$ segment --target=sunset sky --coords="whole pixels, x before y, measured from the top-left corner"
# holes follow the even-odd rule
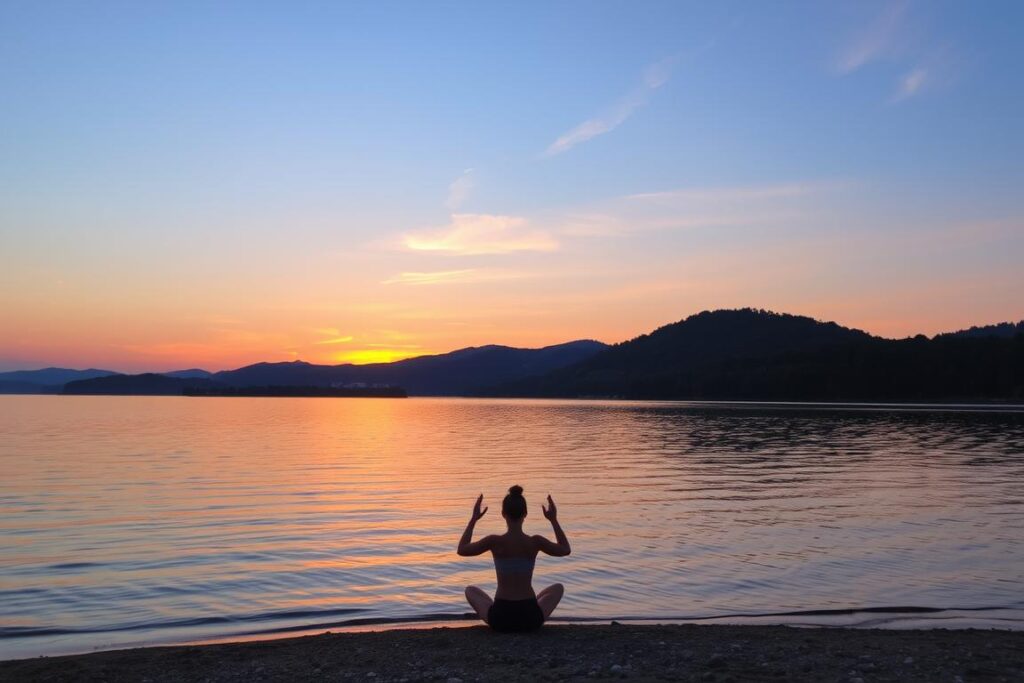
[[[0,370],[56,366],[123,370],[226,369],[258,361],[371,362],[490,343],[535,347],[584,337],[619,342],[704,309],[749,306],[814,316],[892,337],[1024,318],[1024,10],[1022,2],[857,2],[845,4],[752,2],[370,3],[5,2],[0,5]]]

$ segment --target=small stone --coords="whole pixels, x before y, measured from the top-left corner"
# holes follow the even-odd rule
[[[720,654],[714,653],[716,654],[712,654],[708,661],[708,665],[712,668],[720,668],[725,666],[726,662],[724,657]]]
[[[613,673],[620,673],[623,671],[623,667],[618,664],[614,664],[610,667],[610,671]]]
[[[849,683],[864,683],[864,681],[862,678],[854,676],[855,677],[850,677],[848,680]]]
[[[912,665],[914,662],[914,658],[909,656],[903,660],[903,664],[906,665]]]
[[[378,673],[370,671],[372,672],[368,672],[366,675],[367,678],[373,678],[377,677],[377,674]]]
[[[684,659],[688,660],[693,658],[695,653],[691,650],[683,650],[680,656]]]
[[[446,683],[463,683],[462,679],[457,677],[448,677]]]

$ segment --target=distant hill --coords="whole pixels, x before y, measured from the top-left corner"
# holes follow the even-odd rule
[[[62,368],[46,368],[38,370],[4,372],[0,374],[0,394],[56,394],[63,393],[67,383],[125,375],[113,371],[96,369],[78,370]],[[200,369],[189,369],[164,373],[145,373],[148,375],[163,376],[182,379],[209,379],[213,373]],[[116,382],[108,386],[115,386]],[[151,385],[158,388],[158,384]],[[78,390],[73,387],[72,392]]]
[[[160,374],[122,375],[104,370],[71,370],[58,368],[0,373],[0,393],[180,394],[189,386],[201,393],[229,393],[228,387],[266,391],[289,388],[401,387],[410,395],[458,395],[555,397],[605,397],[647,399],[957,401],[1024,400],[1024,323],[1003,323],[927,337],[921,335],[903,340],[883,339],[855,329],[800,316],[750,309],[705,311],[613,347],[588,339],[536,349],[489,345],[389,363],[365,365],[317,365],[304,362],[262,363],[212,374],[198,368]]]
[[[215,384],[207,379],[197,379],[170,377],[162,374],[145,373],[136,375],[127,375],[119,374],[69,382],[64,385],[62,393],[68,395],[181,395],[186,388],[212,388]]]
[[[231,394],[228,388],[258,388],[264,395],[272,391],[305,391],[306,395],[323,393],[306,390],[313,388],[355,388],[382,385],[402,388],[410,395],[463,395],[487,386],[543,374],[587,358],[608,347],[600,342],[583,340],[536,349],[523,349],[496,345],[468,348],[445,354],[426,356],[390,363],[363,365],[316,365],[300,361],[277,363],[259,363],[234,370],[211,373],[200,369],[129,375],[100,371],[103,375],[49,387],[47,393],[125,395],[179,395],[190,387],[196,395]],[[0,393],[44,393],[38,385],[12,384],[9,392],[0,384]]]
[[[167,377],[189,379],[201,378],[208,379],[212,377],[213,373],[202,369],[193,368],[190,369],[160,373]]]
[[[937,335],[937,337],[972,338],[1000,337],[1009,338],[1024,333],[1024,320],[1016,323],[1006,322],[984,326],[973,326],[969,329]]]
[[[71,381],[119,374],[108,370],[95,369],[79,370],[51,367],[46,369],[0,372],[0,382],[15,382],[30,385],[57,387]]]
[[[30,382],[18,381],[0,380],[0,394],[58,394],[62,389],[64,385],[43,385]]]
[[[418,357],[391,363],[360,365],[316,365],[299,361],[279,363],[260,363],[235,370],[213,374],[214,381],[233,386],[300,385],[305,386],[325,386],[355,384],[383,384],[403,387],[410,395],[464,395],[488,386],[540,375],[585,359],[608,347],[597,341],[583,340],[536,349],[525,349],[494,345],[468,348],[444,354]]]
[[[1024,398],[1024,336],[964,338],[948,335],[930,340],[922,336],[903,340],[881,339],[860,331],[805,317],[748,309],[704,312],[613,347],[582,362],[538,377],[496,386],[482,394],[491,396],[602,397],[653,399],[784,400],[988,400]]]

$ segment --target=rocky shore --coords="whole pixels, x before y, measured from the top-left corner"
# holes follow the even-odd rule
[[[445,682],[621,679],[703,681],[771,681],[804,680],[864,683],[871,681],[967,682],[971,681],[1024,681],[1024,632],[997,630],[894,630],[812,629],[781,626],[614,625],[550,626],[530,635],[498,635],[483,627],[417,629],[318,635],[276,640],[194,646],[154,647],[70,656],[0,662],[0,681],[130,681],[156,683],[166,681],[441,681]]]

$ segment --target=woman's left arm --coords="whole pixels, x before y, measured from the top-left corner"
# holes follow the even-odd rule
[[[476,522],[487,512],[488,508],[484,508],[481,512],[481,506],[483,497],[481,493],[476,502],[470,520],[459,542],[457,552],[461,556],[474,556],[479,555],[491,549],[495,537],[492,535],[486,536],[479,541],[473,542],[472,538]]]

